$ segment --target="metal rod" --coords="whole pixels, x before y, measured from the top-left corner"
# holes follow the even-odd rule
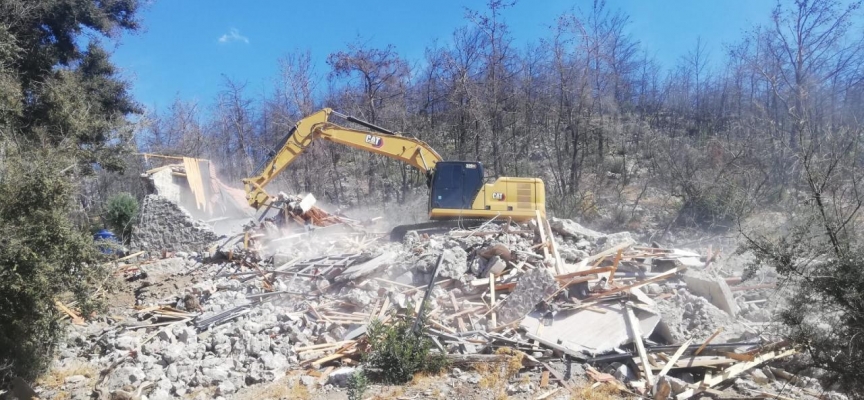
[[[391,135],[396,135],[396,133],[387,129],[378,126],[373,124],[356,118],[352,116],[348,116],[345,118],[349,121],[366,127],[379,132]]]
[[[412,327],[412,332],[417,334],[420,327],[420,322],[423,318],[425,311],[425,306],[430,296],[435,283],[440,265],[442,264],[443,258],[443,251],[439,256],[434,269],[433,274],[427,288],[420,306],[420,309]]]

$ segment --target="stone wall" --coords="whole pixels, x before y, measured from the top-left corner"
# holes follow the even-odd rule
[[[200,222],[191,215],[187,211],[165,197],[157,195],[147,195],[144,200],[140,211],[138,225],[133,229],[132,242],[133,248],[151,251],[160,251],[165,250],[172,251],[199,252],[205,250],[207,246],[218,238],[209,226]]]

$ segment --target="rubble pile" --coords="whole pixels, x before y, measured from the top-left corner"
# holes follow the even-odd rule
[[[502,347],[520,355],[519,377],[504,383],[503,390],[514,398],[569,399],[579,386],[612,385],[623,397],[684,398],[720,393],[721,384],[735,383],[725,392],[751,396],[761,393],[780,393],[787,398],[817,397],[822,390],[816,382],[771,366],[771,362],[796,354],[798,350],[759,329],[771,318],[746,319],[760,313],[765,287],[741,284],[740,273],[720,264],[716,252],[699,253],[656,246],[639,246],[628,232],[605,234],[588,229],[571,220],[549,219],[539,218],[522,224],[497,220],[472,229],[455,229],[439,235],[409,232],[401,243],[390,242],[345,216],[324,225],[303,223],[303,231],[288,230],[271,219],[247,225],[244,232],[209,243],[215,236],[200,236],[180,247],[182,228],[196,229],[194,224],[158,222],[162,226],[175,226],[178,237],[141,236],[148,245],[187,251],[165,260],[129,258],[115,268],[134,290],[135,298],[95,321],[73,328],[56,368],[84,362],[100,372],[89,380],[68,378],[58,390],[72,393],[72,398],[89,397],[94,389],[104,396],[145,396],[149,399],[231,397],[252,386],[293,378],[284,384],[314,393],[339,392],[362,359],[366,329],[374,319],[386,324],[396,317],[425,312],[427,324],[422,333],[434,339],[437,349],[459,364],[443,380],[436,396],[463,398],[483,379],[472,363],[498,363]],[[153,197],[147,209],[163,205],[163,198]],[[285,198],[297,208],[304,198]],[[312,209],[304,206],[297,218]]]
[[[218,238],[210,226],[201,222],[192,216],[188,211],[166,198],[152,193],[144,198],[137,223],[133,229],[132,244],[134,248],[162,251],[162,250],[191,252],[206,246]]]

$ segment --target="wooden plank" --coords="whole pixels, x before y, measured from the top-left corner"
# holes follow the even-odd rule
[[[686,270],[688,266],[679,266],[677,268],[670,270],[651,278],[644,280],[632,285],[617,288],[601,293],[596,294],[589,296],[586,300],[594,299],[604,297],[613,294],[644,286],[651,283],[671,278],[673,276],[677,273]]]
[[[733,359],[737,361],[752,361],[754,358],[754,356],[749,354],[742,354],[731,352],[721,352],[720,355],[729,358]]]
[[[67,307],[59,300],[55,300],[55,307],[62,311],[68,315],[74,324],[79,325],[85,325],[85,320],[75,312]]]
[[[435,326],[435,327],[444,331],[448,333],[455,334],[456,332],[455,330],[449,327],[444,325],[437,321],[433,319],[429,318],[428,320],[429,324]]]
[[[693,355],[699,355],[710,342],[718,335],[722,332],[724,328],[721,326],[707,339],[705,341],[696,351]]]
[[[356,342],[353,340],[342,341],[338,342],[328,343],[313,345],[298,347],[294,347],[293,350],[297,352],[322,349],[332,347],[337,347]]]
[[[611,271],[613,269],[610,265],[609,267],[595,268],[589,269],[587,270],[560,275],[555,276],[556,280],[562,282],[575,277],[593,275]]]
[[[547,241],[545,233],[545,229],[539,210],[535,210],[536,216],[536,221],[541,243],[546,243]],[[547,246],[542,246],[543,251],[544,261],[549,259],[550,255]]]
[[[495,279],[494,274],[489,273],[489,277],[490,297],[491,297],[490,310],[494,310],[496,302],[495,289]],[[491,318],[491,324],[490,326],[493,330],[497,326],[497,322],[496,313],[492,311]],[[539,210],[538,213],[539,216]]]
[[[766,362],[776,359],[792,355],[797,353],[797,350],[791,349],[783,351],[774,351],[756,356],[753,361],[739,363],[732,366],[723,371],[721,374],[712,377],[708,380],[704,381],[710,388],[722,382],[737,376],[746,371]]]
[[[542,394],[536,397],[535,400],[544,400],[557,393],[562,389],[560,387],[552,390],[548,392]]]
[[[330,373],[336,368],[333,366],[328,366],[322,373],[321,371],[320,377],[317,382],[319,385],[323,385],[327,383]]]
[[[566,269],[563,260],[557,247],[551,227],[546,219],[542,218],[543,225],[543,229],[545,229],[548,236],[550,250],[555,261],[555,270],[558,275],[562,274]],[[539,215],[539,210],[534,210]]]
[[[729,379],[736,377],[742,373],[747,371],[757,366],[772,360],[789,356],[797,353],[797,350],[792,349],[781,351],[774,351],[755,356],[753,361],[739,363],[729,367],[719,374],[703,380],[703,381],[708,387],[712,387]]]
[[[324,363],[342,358],[348,356],[348,354],[344,353],[340,353],[338,352],[333,354],[319,359],[312,362],[312,366],[316,368],[320,368],[320,366]]]
[[[381,309],[377,315],[377,319],[380,320],[384,317],[389,309],[390,305],[390,300],[389,296],[384,299]]]
[[[474,313],[480,311],[482,311],[486,307],[482,305],[477,307],[466,309],[455,314],[443,316],[441,321],[447,321],[464,315]]]
[[[452,292],[448,292],[454,312],[455,313],[459,312],[459,305],[454,293]],[[460,332],[468,332],[463,318],[457,317],[456,319],[458,326]]]
[[[572,391],[573,387],[568,381],[564,379],[564,376],[560,374],[557,370],[554,369],[545,362],[541,362],[541,365],[567,389],[567,390]]]
[[[668,363],[662,367],[664,368],[668,366],[670,370],[680,368],[708,367],[722,365],[733,364],[737,361],[735,359],[717,356],[691,356],[677,360],[675,363]],[[660,367],[653,367],[654,370],[660,370]]]
[[[541,377],[539,387],[543,388],[547,386],[548,386],[549,380],[549,375],[550,375],[548,370],[544,370],[541,374]]]
[[[650,366],[645,348],[642,339],[642,335],[640,330],[639,321],[636,317],[630,305],[629,304],[625,304],[626,313],[630,323],[631,330],[642,365],[644,376],[649,387],[653,386],[654,382],[653,372]]]
[[[609,278],[607,284],[611,286],[613,282],[615,272],[616,272],[620,262],[623,255],[623,249],[619,249],[614,259],[612,268],[609,274]]]
[[[658,374],[658,378],[666,375],[676,362],[687,349],[692,342],[692,339],[689,339],[683,344],[677,350],[670,359],[666,361],[666,365],[664,367]]]
[[[113,261],[115,262],[124,261],[129,259],[134,258],[141,255],[145,253],[145,251],[140,251],[123,257],[116,260]]]
[[[579,262],[575,267],[575,271],[580,271],[585,269],[588,265],[590,263],[595,261],[617,253],[620,250],[628,248],[632,244],[624,242],[611,248],[589,257]]]

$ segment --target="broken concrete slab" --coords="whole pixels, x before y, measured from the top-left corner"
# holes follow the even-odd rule
[[[530,312],[541,301],[548,296],[554,293],[558,286],[557,282],[553,276],[545,269],[535,269],[522,274],[512,293],[505,300],[497,314],[498,323],[506,324],[521,318]]]
[[[385,251],[384,253],[363,263],[353,265],[345,270],[338,276],[334,279],[338,282],[352,281],[371,275],[378,272],[392,263],[397,258],[398,253],[390,251]]]
[[[551,325],[547,326],[543,324],[543,317],[539,311],[526,316],[520,325],[527,333],[528,337],[535,338],[544,342],[554,343],[570,350],[594,355],[608,352],[621,345],[633,340],[631,331],[628,327],[624,307],[620,304],[601,304],[592,307],[596,310],[581,310],[571,313],[560,313],[553,318]],[[660,320],[660,315],[651,313],[641,309],[635,309],[634,313],[639,321],[640,331],[644,339],[651,335]]]
[[[719,277],[710,275],[688,268],[684,274],[683,279],[691,293],[705,298],[714,305],[720,309],[728,313],[730,317],[736,318],[738,310],[737,304],[731,291],[725,280]]]

